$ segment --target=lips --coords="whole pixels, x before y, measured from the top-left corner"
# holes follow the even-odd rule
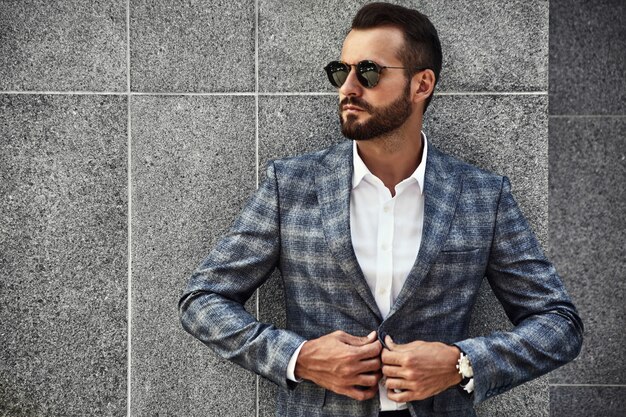
[[[342,110],[347,111],[365,111],[365,110],[359,107],[352,105],[344,105],[343,107],[342,105]]]

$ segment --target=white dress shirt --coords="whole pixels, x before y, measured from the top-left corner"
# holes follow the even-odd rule
[[[380,179],[372,174],[359,156],[356,141],[353,144],[353,172],[350,205],[350,224],[352,244],[358,262],[383,318],[387,317],[415,261],[421,244],[424,215],[424,198],[423,194],[427,148],[426,137],[422,131],[423,145],[422,159],[413,174],[395,186],[395,196],[388,190]],[[406,403],[397,403],[389,399],[385,388],[379,383],[381,411],[397,410],[407,408]],[[295,366],[302,344],[291,357],[287,372],[289,380],[297,381],[294,374]]]

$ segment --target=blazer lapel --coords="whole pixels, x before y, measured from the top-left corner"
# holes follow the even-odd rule
[[[382,318],[356,258],[351,241],[350,220],[350,199],[352,184],[353,163],[352,158],[352,144],[347,140],[330,149],[327,155],[322,161],[320,168],[315,174],[315,180],[319,205],[320,205],[323,230],[331,252],[335,257],[340,267],[348,278],[352,280],[354,286],[366,304],[378,317]]]
[[[424,223],[421,244],[415,263],[410,272],[403,287],[390,311],[389,317],[400,309],[411,297],[414,292],[419,291],[420,284],[427,274],[434,260],[440,251],[445,241],[455,212],[458,199],[462,186],[462,176],[452,171],[445,160],[445,156],[433,146],[429,145],[425,174],[424,195]]]

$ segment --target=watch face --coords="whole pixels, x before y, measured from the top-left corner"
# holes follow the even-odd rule
[[[462,376],[468,378],[473,376],[473,370],[468,356],[464,355],[461,351],[460,359],[459,357],[457,368]]]

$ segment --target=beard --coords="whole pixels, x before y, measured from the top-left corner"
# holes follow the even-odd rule
[[[346,97],[340,102],[339,109],[339,115],[342,134],[347,138],[354,140],[367,140],[388,135],[402,126],[411,114],[412,110],[410,100],[410,84],[408,83],[401,96],[393,102],[386,106],[382,107],[375,107],[357,97]],[[363,122],[358,122],[356,115],[348,115],[344,121],[341,112],[341,107],[347,104],[351,104],[361,108],[371,115],[369,119]]]

